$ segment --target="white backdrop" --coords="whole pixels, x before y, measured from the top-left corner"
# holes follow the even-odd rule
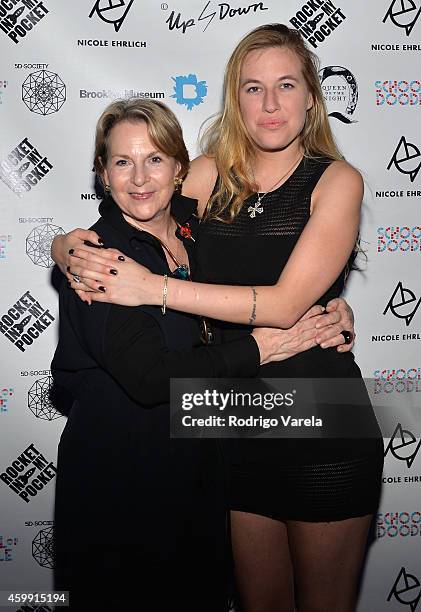
[[[299,28],[321,59],[321,79],[334,132],[346,157],[361,170],[367,183],[361,234],[368,262],[360,261],[364,271],[353,273],[346,296],[355,310],[357,334],[356,357],[366,377],[375,379],[375,402],[387,405],[386,456],[383,494],[362,584],[359,612],[378,612],[421,608],[421,495],[420,407],[421,375],[421,284],[418,264],[421,252],[421,142],[420,119],[421,97],[421,0],[349,0],[282,0],[218,2],[214,0],[125,0],[42,0],[0,0],[0,340],[1,362],[0,389],[0,589],[37,590],[51,588],[52,564],[51,543],[56,447],[65,422],[48,403],[49,367],[57,339],[57,298],[51,283],[49,248],[53,236],[77,226],[87,227],[97,218],[97,203],[93,188],[92,160],[94,125],[101,111],[113,98],[134,95],[164,100],[179,117],[192,158],[197,152],[197,133],[202,122],[219,109],[224,64],[237,41],[251,29],[266,22],[281,22]],[[119,525],[110,525],[110,538],[119,537]],[[83,556],[84,542],[74,542]]]

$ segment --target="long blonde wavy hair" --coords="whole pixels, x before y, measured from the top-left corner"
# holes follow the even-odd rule
[[[224,77],[223,100],[223,109],[204,132],[201,139],[201,146],[204,154],[215,159],[219,179],[217,188],[211,197],[205,213],[206,220],[212,218],[227,222],[231,222],[239,212],[245,199],[258,190],[257,184],[252,180],[251,163],[255,155],[255,145],[247,131],[241,113],[239,101],[240,73],[245,57],[253,50],[275,47],[287,48],[296,54],[301,60],[303,75],[309,91],[313,98],[313,107],[308,110],[304,127],[300,135],[300,143],[306,157],[315,158],[320,157],[338,160],[343,158],[335,142],[330,126],[318,75],[319,61],[316,55],[307,48],[299,32],[282,24],[267,24],[254,29],[242,39],[234,50],[227,64]]]

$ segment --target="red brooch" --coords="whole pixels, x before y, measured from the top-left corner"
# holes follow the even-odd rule
[[[192,233],[189,222],[187,223],[183,226],[180,225],[180,233],[183,238],[193,239],[192,238]]]

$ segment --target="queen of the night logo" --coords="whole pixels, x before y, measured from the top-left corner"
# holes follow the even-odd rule
[[[14,43],[18,44],[45,16],[49,12],[44,3],[37,0],[2,0],[0,3],[0,28]]]
[[[22,197],[24,193],[29,191],[41,181],[50,171],[53,167],[49,160],[38,151],[28,138],[24,138],[0,163],[0,178],[17,196]]]
[[[33,297],[29,291],[26,291],[8,310],[0,319],[0,332],[21,351],[25,352],[28,346],[31,346],[39,337],[51,324],[55,319],[48,309],[46,309]]]
[[[32,443],[8,466],[6,467],[0,475],[0,480],[4,482],[8,487],[27,503],[28,503],[54,479],[57,471],[53,463],[47,460],[43,454]]]

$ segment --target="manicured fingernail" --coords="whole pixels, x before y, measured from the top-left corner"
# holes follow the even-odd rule
[[[104,243],[102,239],[100,238],[98,238],[98,244],[103,245]]]
[[[117,273],[119,272],[115,269],[110,269],[110,274],[115,275],[119,274]]]
[[[104,286],[100,286],[99,285],[98,290],[102,292],[106,292],[106,288]]]
[[[73,255],[74,251],[74,249],[71,249],[67,252],[71,255]]]
[[[67,285],[70,289],[71,285],[71,282],[69,281],[67,281]]]
[[[123,261],[124,263],[125,259],[121,254],[119,257],[118,255],[118,260],[121,261]]]
[[[70,266],[66,266],[68,267],[66,268],[69,273],[70,271]]]

